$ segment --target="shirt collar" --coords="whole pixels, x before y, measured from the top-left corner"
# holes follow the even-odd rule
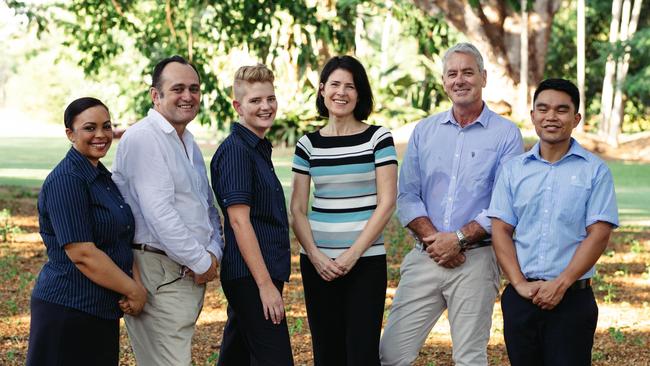
[[[571,138],[570,143],[570,147],[566,154],[561,158],[558,162],[563,160],[570,156],[574,155],[586,160],[588,152],[573,138]],[[547,161],[541,157],[540,150],[540,142],[538,141],[528,152],[524,153],[524,163],[532,160]]]
[[[260,138],[254,133],[240,123],[234,122],[231,128],[231,132],[238,134],[249,146],[254,148],[261,142],[267,140]]]
[[[78,169],[84,179],[89,183],[94,181],[101,174],[111,177],[110,171],[99,161],[97,167],[93,166],[89,160],[73,147],[71,147],[66,156],[66,159],[69,159]]]
[[[154,109],[152,107],[148,112],[148,117],[152,118],[155,123],[155,125],[159,127],[165,134],[169,134],[176,133],[176,129],[172,125],[164,116]],[[193,134],[186,128],[184,129],[182,140],[186,143],[193,141]]]
[[[488,127],[489,121],[491,117],[494,112],[490,110],[485,102],[483,102],[483,108],[481,112],[475,121],[467,126],[477,123],[486,128]],[[453,108],[451,108],[446,112],[446,116],[441,121],[443,124],[448,123],[454,124],[460,126],[460,122],[457,122],[453,114]]]

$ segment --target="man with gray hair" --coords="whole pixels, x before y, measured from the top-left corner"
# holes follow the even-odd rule
[[[398,216],[400,221],[415,237],[415,248],[405,257],[401,266],[401,278],[380,344],[381,365],[409,365],[414,362],[430,331],[442,313],[447,308],[453,346],[453,359],[456,365],[487,365],[487,345],[490,333],[492,312],[499,285],[499,272],[490,238],[491,224],[486,212],[490,202],[493,185],[502,163],[523,152],[523,143],[520,131],[515,124],[490,110],[482,99],[482,89],[486,86],[487,76],[480,52],[470,43],[460,43],[450,48],[443,57],[443,86],[452,102],[452,108],[424,119],[417,124],[409,141],[399,177]]]

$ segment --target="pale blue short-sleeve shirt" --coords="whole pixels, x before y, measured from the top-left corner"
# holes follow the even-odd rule
[[[556,278],[567,267],[579,245],[587,235],[586,228],[599,221],[606,222],[618,227],[618,212],[612,176],[608,167],[601,159],[586,150],[576,141],[572,139],[569,151],[559,161],[551,163],[540,157],[539,142],[528,152],[519,156],[505,164],[495,186],[488,212],[489,217],[500,219],[515,228],[514,242],[521,271],[525,277],[548,280]],[[580,278],[591,278],[595,272],[593,267]]]

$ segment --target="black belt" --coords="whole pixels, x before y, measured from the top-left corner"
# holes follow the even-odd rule
[[[492,245],[492,244],[491,240],[484,240],[486,241],[482,241],[470,244],[463,249],[465,251],[474,249],[488,246]],[[419,249],[425,251],[428,246],[429,245],[422,242],[418,239],[416,237],[416,245],[415,247]]]
[[[168,255],[162,250],[153,247],[149,245],[145,244],[132,243],[130,248],[143,251],[148,252],[159,254],[166,256]]]
[[[584,279],[578,280],[571,285],[567,290],[567,291],[572,290],[581,290],[592,287],[591,286],[591,278],[586,278],[588,279]],[[527,278],[526,280],[529,282],[540,281],[547,281],[542,279]]]
[[[490,240],[483,240],[485,241],[481,241],[470,244],[465,247],[464,250],[470,250],[474,249],[488,246],[492,245],[492,241]]]

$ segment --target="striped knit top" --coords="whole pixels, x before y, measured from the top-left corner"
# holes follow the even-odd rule
[[[321,135],[318,131],[305,135],[297,142],[292,169],[296,173],[310,175],[314,185],[314,193],[309,220],[316,246],[325,254],[331,258],[336,258],[354,243],[374,211],[377,203],[377,193],[375,169],[380,166],[397,163],[396,153],[392,136],[388,129],[378,126],[370,126],[364,131],[355,135],[326,137]],[[384,240],[382,233],[362,256],[385,255]]]

